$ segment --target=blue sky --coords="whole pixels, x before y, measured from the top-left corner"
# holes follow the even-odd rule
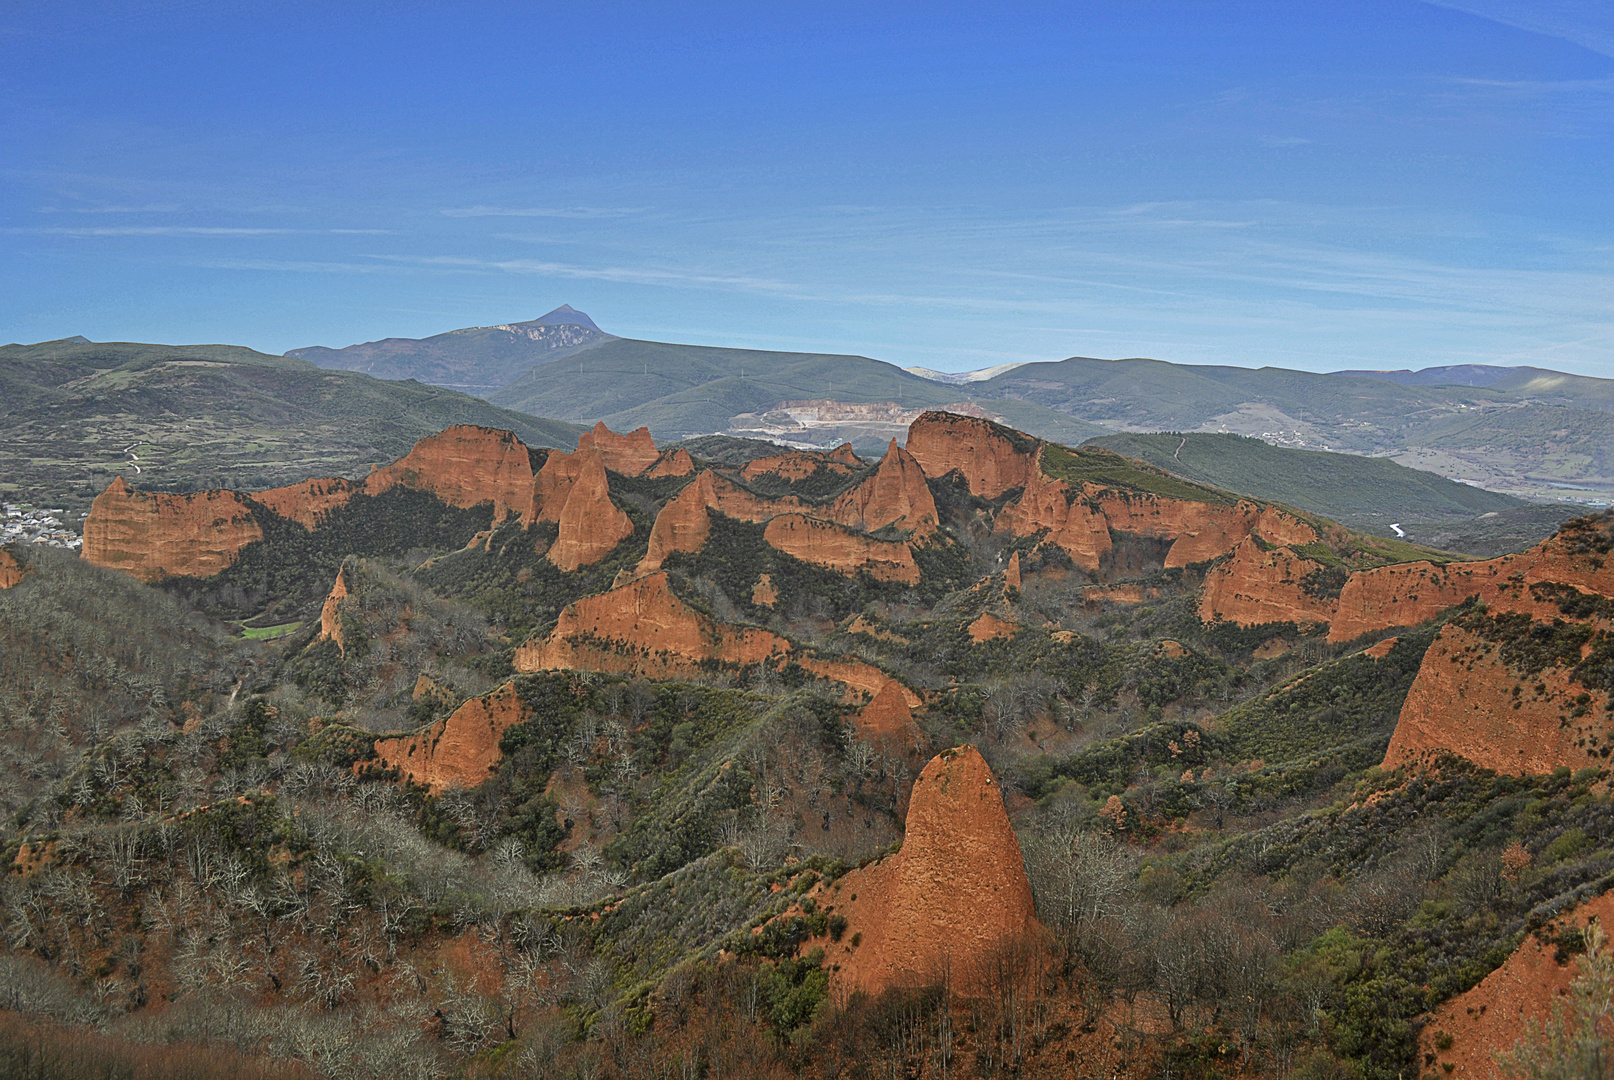
[[[527,319],[569,302],[622,336],[754,347],[852,352],[948,370],[1079,355],[1327,369],[1477,362],[1539,365],[1614,378],[1614,5],[1570,2],[1104,3],[996,8],[924,4],[584,5],[175,3],[96,5],[11,1],[0,13],[0,340],[30,341],[81,333],[96,340],[241,343],[272,352]]]

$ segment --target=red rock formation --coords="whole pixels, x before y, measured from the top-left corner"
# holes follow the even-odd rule
[[[1435,1062],[1435,1075],[1460,1080],[1502,1080],[1493,1054],[1512,1050],[1525,1031],[1526,1021],[1548,1022],[1554,1002],[1562,1002],[1579,970],[1576,960],[1566,956],[1566,963],[1559,964],[1553,939],[1570,927],[1583,929],[1595,920],[1604,929],[1614,925],[1614,893],[1606,893],[1560,916],[1526,938],[1504,963],[1467,992],[1448,1000],[1430,1015],[1419,1036],[1419,1052]]]
[[[842,992],[864,991],[872,995],[891,988],[939,981],[946,971],[955,990],[969,994],[986,986],[991,961],[998,952],[1040,932],[1018,843],[990,768],[973,746],[946,750],[928,763],[914,785],[901,852],[840,877],[831,887],[814,890],[820,910],[841,914],[849,922],[839,943],[821,939],[803,947],[824,947],[832,981]]]
[[[877,580],[918,584],[920,572],[907,543],[875,540],[835,524],[795,514],[785,514],[771,519],[765,528],[764,538],[771,547],[803,561],[831,569],[850,577],[865,571]]]
[[[534,480],[528,448],[511,432],[458,424],[419,441],[406,456],[390,466],[374,471],[364,482],[365,491],[374,496],[399,485],[430,492],[449,505],[468,509],[490,501],[494,506],[494,524],[512,511],[528,522],[533,516]]]
[[[652,527],[646,554],[638,566],[638,573],[643,574],[660,570],[667,558],[676,552],[696,552],[703,546],[710,531],[709,508],[716,504],[715,475],[708,469],[662,506]]]
[[[895,680],[889,680],[870,702],[857,712],[854,722],[859,735],[872,740],[878,744],[894,747],[909,747],[917,744],[919,733],[903,686]]]
[[[584,669],[635,673],[664,679],[692,674],[707,662],[744,666],[782,657],[791,650],[788,641],[766,630],[720,625],[686,605],[672,593],[665,573],[656,573],[605,593],[581,599],[564,609],[554,629],[545,637],[524,643],[515,653],[514,666],[517,671]]]
[[[677,477],[691,475],[696,471],[693,459],[686,449],[681,448],[663,454],[645,474],[648,478]]]
[[[844,444],[833,451],[796,451],[754,459],[741,468],[742,477],[749,480],[765,474],[775,474],[788,481],[795,481],[807,478],[822,468],[839,475],[849,475],[860,470],[864,464],[855,454],[849,444]]]
[[[957,470],[964,477],[971,493],[993,499],[1012,489],[1024,487],[1039,471],[1033,440],[983,419],[942,412],[926,412],[910,425],[906,449],[917,461],[928,478],[939,478]]]
[[[799,666],[816,675],[842,684],[850,690],[849,697],[856,699],[856,691],[872,697],[888,689],[889,685],[896,682],[885,672],[869,664],[854,660],[836,659],[803,656],[795,659]],[[910,708],[920,706],[921,700],[915,692],[900,683],[896,683]]]
[[[968,625],[967,630],[970,637],[975,643],[1004,638],[1009,638],[1019,631],[1019,625],[1011,621],[1000,618],[990,613],[984,613]]]
[[[0,549],[0,589],[7,589],[13,587],[21,582],[25,574],[26,570],[10,552]]]
[[[1496,772],[1511,774],[1545,774],[1562,765],[1577,768],[1600,763],[1598,742],[1607,732],[1606,693],[1592,692],[1585,716],[1574,718],[1575,700],[1586,688],[1569,680],[1570,669],[1556,665],[1532,677],[1520,675],[1499,659],[1496,646],[1463,627],[1450,623],[1443,627],[1428,650],[1405,701],[1383,763],[1385,769],[1426,761],[1446,750]]]
[[[1019,537],[1033,536],[1046,530],[1046,541],[1064,550],[1077,565],[1091,573],[1099,569],[1101,558],[1111,550],[1110,524],[1101,511],[1086,497],[1073,497],[1068,483],[1046,477],[1039,467],[1026,478],[1022,495],[999,513],[994,526],[996,531]]]
[[[1019,552],[1012,552],[1005,574],[1005,586],[1019,591],[1022,587],[1022,582]]]
[[[842,525],[867,531],[873,531],[890,525],[912,533],[915,539],[926,537],[938,528],[938,514],[924,474],[917,461],[893,439],[876,472],[836,499],[830,508],[828,517]]]
[[[262,538],[262,531],[242,497],[235,492],[218,490],[181,495],[146,493],[131,489],[120,475],[94,501],[84,529],[83,557],[93,564],[124,571],[147,583],[171,576],[209,577],[231,566],[243,547]]]
[[[340,569],[331,589],[322,606],[321,615],[321,627],[317,640],[330,640],[335,642],[339,650],[345,654],[345,645],[340,614],[340,604],[349,594],[345,576],[345,566]]]
[[[633,533],[633,525],[627,514],[612,503],[609,496],[608,479],[601,453],[595,449],[581,449],[571,457],[576,469],[576,479],[570,486],[558,516],[559,528],[557,538],[546,554],[547,560],[563,571],[570,572],[603,559],[624,539]]]
[[[628,476],[638,476],[655,464],[660,456],[648,428],[641,427],[626,435],[619,435],[613,432],[601,421],[592,429],[579,437],[578,451],[592,448],[600,450],[606,469]]]
[[[1200,618],[1206,622],[1222,619],[1244,626],[1276,622],[1293,622],[1301,626],[1326,623],[1333,617],[1334,603],[1330,599],[1309,595],[1301,585],[1307,576],[1323,568],[1321,564],[1298,556],[1286,547],[1266,548],[1253,537],[1246,537],[1234,550],[1231,558],[1207,576],[1199,608]]]
[[[365,490],[365,484],[341,478],[308,479],[300,483],[253,493],[252,498],[282,517],[296,522],[311,531],[318,526],[327,513],[347,504],[355,494]]]
[[[754,605],[771,608],[778,603],[778,595],[769,573],[762,573],[753,587],[751,594],[751,601]]]
[[[499,740],[508,729],[531,718],[531,712],[519,698],[513,683],[506,683],[488,694],[466,701],[452,715],[415,734],[397,738],[375,740],[375,750],[382,768],[397,769],[402,779],[424,785],[436,794],[449,787],[475,787],[487,779],[500,760]]]

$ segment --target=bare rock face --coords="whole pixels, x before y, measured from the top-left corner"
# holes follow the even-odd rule
[[[927,412],[912,423],[908,433],[907,450],[917,461],[928,478],[939,478],[956,471],[963,476],[972,494],[991,499],[1016,488],[1022,488],[1039,472],[1034,441],[984,419],[943,412]]]
[[[778,594],[769,573],[762,573],[753,587],[751,594],[751,602],[756,605],[771,608],[778,604]]]
[[[923,471],[915,458],[893,440],[874,474],[838,498],[831,507],[829,515],[832,520],[849,527],[870,532],[890,525],[911,533],[916,540],[929,535],[938,528],[938,514]]]
[[[664,454],[643,474],[650,478],[677,477],[692,475],[695,471],[694,460],[686,449],[681,448]]]
[[[905,688],[895,680],[888,680],[868,704],[858,711],[854,722],[859,735],[880,744],[900,748],[911,747],[918,741],[919,731],[914,719]]]
[[[350,594],[345,578],[345,567],[340,569],[331,589],[322,605],[321,616],[321,627],[317,640],[333,640],[340,651],[346,653],[340,611],[341,602]]]
[[[967,632],[972,640],[977,643],[993,640],[1011,638],[1020,630],[1019,625],[1012,621],[1004,619],[989,612],[980,615],[968,625]]]
[[[0,548],[0,589],[8,589],[20,583],[25,575],[26,570],[10,552]]]
[[[770,546],[803,561],[828,568],[849,576],[865,571],[877,580],[918,584],[920,572],[907,543],[876,540],[838,525],[797,514],[784,514],[771,519],[765,528],[764,538]]]
[[[1427,652],[1403,706],[1383,763],[1385,769],[1423,762],[1442,752],[1452,752],[1482,767],[1506,774],[1545,774],[1562,765],[1576,769],[1601,764],[1598,742],[1607,729],[1606,693],[1593,692],[1582,716],[1576,717],[1576,697],[1587,689],[1569,680],[1570,669],[1557,665],[1530,677],[1517,673],[1499,658],[1497,646],[1460,625],[1444,625]]]
[[[147,583],[171,576],[211,577],[232,565],[242,549],[264,535],[246,502],[236,492],[220,490],[180,495],[145,493],[130,489],[120,475],[94,501],[84,529],[83,557],[93,564],[124,571]]]
[[[594,448],[600,452],[607,469],[627,476],[638,476],[654,466],[660,457],[648,428],[642,427],[624,435],[615,434],[601,421],[592,429],[579,437],[578,451]],[[689,471],[693,471],[692,460]]]
[[[840,942],[816,941],[807,944],[824,947],[832,979],[842,991],[875,994],[893,987],[922,985],[947,979],[955,990],[966,992],[983,986],[994,954],[1040,932],[1019,846],[990,767],[972,746],[962,746],[939,754],[926,765],[913,788],[901,852],[844,876],[815,895],[821,910],[843,915],[849,922]]]
[[[705,660],[744,666],[784,656],[791,650],[788,641],[766,630],[728,626],[716,622],[690,608],[672,593],[665,573],[655,573],[605,593],[580,599],[563,610],[555,628],[545,637],[524,643],[515,653],[514,666],[517,671],[584,669],[636,673],[659,679],[693,674]]]
[[[766,474],[776,475],[788,481],[803,480],[822,469],[838,475],[849,475],[860,470],[864,464],[856,455],[849,444],[843,444],[834,451],[797,451],[754,459],[742,466],[741,475],[747,481]]]
[[[576,468],[576,479],[570,486],[558,516],[559,530],[557,538],[545,557],[559,569],[568,572],[597,562],[614,550],[619,543],[634,532],[631,519],[610,500],[607,475],[602,454],[596,449],[580,449],[572,458]]]
[[[449,505],[468,509],[489,501],[494,504],[494,524],[513,511],[525,521],[532,518],[534,481],[529,450],[513,433],[470,425],[457,425],[418,441],[408,455],[391,465],[374,471],[364,482],[365,491],[374,496],[399,485],[430,492]]]
[[[341,478],[308,479],[300,483],[253,493],[252,498],[281,517],[297,522],[310,531],[314,530],[329,512],[346,505],[354,495],[365,490],[365,484]]]
[[[1112,548],[1110,525],[1102,510],[1089,499],[1073,496],[1067,483],[1046,477],[1039,467],[1027,476],[1021,496],[1004,508],[997,518],[994,527],[996,531],[1019,537],[1033,536],[1046,531],[1046,541],[1064,550],[1074,563],[1090,573],[1098,570],[1101,560]]]
[[[376,740],[375,747],[381,768],[397,769],[402,779],[424,785],[435,794],[449,787],[474,787],[486,780],[500,759],[499,741],[508,729],[531,718],[512,683],[506,683],[490,693],[467,701],[447,718],[410,736]]]
[[[894,684],[911,708],[918,707],[922,702],[917,693],[893,679],[885,672],[870,664],[855,660],[809,656],[798,656],[794,661],[803,669],[821,677],[841,684],[847,688],[846,697],[850,700],[860,700],[863,695],[873,697],[887,690]]]
[[[1241,625],[1255,625],[1271,622],[1293,622],[1301,626],[1327,623],[1333,616],[1334,602],[1307,592],[1305,584],[1309,576],[1323,569],[1322,564],[1300,557],[1286,547],[1265,548],[1253,538],[1246,537],[1234,550],[1231,558],[1207,577],[1200,605],[1200,618],[1210,623],[1219,618]]]
[[[1450,1075],[1460,1080],[1502,1080],[1493,1054],[1511,1050],[1525,1031],[1527,1021],[1543,1024],[1551,1018],[1554,1001],[1562,1001],[1579,970],[1575,959],[1568,957],[1560,964],[1553,939],[1568,928],[1584,930],[1593,920],[1606,929],[1614,924],[1614,893],[1605,893],[1559,916],[1538,932],[1528,935],[1508,959],[1473,988],[1445,1002],[1430,1015],[1419,1036],[1420,1060],[1434,1060],[1436,1076]]]
[[[1019,552],[1017,551],[1012,553],[1007,567],[1005,571],[1005,586],[1019,591],[1022,587],[1021,566]]]

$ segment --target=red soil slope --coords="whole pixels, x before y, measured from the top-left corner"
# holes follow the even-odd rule
[[[0,549],[0,589],[10,588],[20,583],[26,572],[19,562],[7,551]]]
[[[1441,1005],[1430,1017],[1420,1036],[1420,1055],[1434,1055],[1438,1076],[1451,1076],[1456,1080],[1500,1080],[1502,1074],[1495,1064],[1493,1053],[1511,1050],[1524,1033],[1526,1020],[1549,1021],[1554,1001],[1562,1001],[1579,969],[1573,958],[1560,965],[1555,958],[1556,946],[1545,942],[1569,926],[1583,928],[1594,920],[1606,929],[1614,924],[1614,893],[1605,893],[1551,922],[1539,936],[1530,935],[1504,963],[1473,988]],[[1451,1039],[1448,1049],[1439,1048],[1444,1035]]]
[[[935,981],[949,968],[953,987],[966,992],[982,985],[993,953],[1039,930],[1019,847],[990,767],[972,746],[946,750],[928,763],[913,787],[902,849],[897,854],[841,877],[827,889],[820,886],[815,897],[822,910],[843,915],[849,924],[838,943],[824,938],[808,942],[803,948],[824,947],[836,989],[876,994],[887,988]]]
[[[485,781],[500,759],[499,741],[505,731],[531,717],[510,682],[487,694],[467,701],[445,719],[411,736],[376,740],[375,747],[381,768],[397,768],[401,778],[425,785],[435,794],[448,787],[473,787]]]

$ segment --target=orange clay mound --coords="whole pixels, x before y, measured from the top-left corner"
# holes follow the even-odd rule
[[[547,560],[563,571],[570,572],[599,561],[633,532],[633,525],[627,514],[616,506],[609,497],[608,480],[602,455],[597,449],[581,449],[571,456],[577,477],[566,492],[565,501],[558,515],[559,528],[557,538],[546,554]]]
[[[891,988],[937,982],[946,970],[955,989],[968,994],[985,986],[988,965],[997,951],[1039,931],[1020,849],[990,767],[972,745],[943,751],[927,764],[913,787],[902,849],[897,854],[845,875],[814,893],[821,910],[842,915],[848,923],[839,943],[825,938],[806,943],[803,948],[824,947],[833,985],[838,991],[876,994]]]
[[[92,564],[124,571],[147,583],[171,576],[209,577],[229,567],[245,546],[262,538],[262,530],[242,497],[233,491],[216,490],[180,495],[143,493],[129,488],[120,475],[95,499],[84,527],[83,557]]]
[[[25,575],[26,571],[10,552],[0,549],[0,589],[7,589],[19,584]]]
[[[484,782],[500,760],[499,740],[507,730],[531,717],[512,683],[506,683],[488,694],[466,701],[450,716],[410,736],[376,740],[375,748],[380,768],[397,769],[401,779],[421,784],[436,793],[450,787],[474,787]]]
[[[878,743],[904,747],[914,745],[918,740],[919,733],[903,686],[895,680],[888,680],[874,698],[856,714],[854,723],[859,734]]]
[[[765,474],[775,474],[788,481],[795,481],[807,478],[822,468],[839,475],[848,475],[861,469],[864,463],[856,456],[849,444],[843,444],[834,451],[796,451],[754,459],[741,468],[741,477],[749,480]]]
[[[1553,1002],[1565,1002],[1571,982],[1580,972],[1574,957],[1559,965],[1556,959],[1557,947],[1542,940],[1556,937],[1563,928],[1583,928],[1594,920],[1605,928],[1614,924],[1614,893],[1606,893],[1562,915],[1540,931],[1540,937],[1531,934],[1503,964],[1470,990],[1444,1003],[1431,1014],[1419,1037],[1420,1062],[1424,1055],[1434,1055],[1436,1076],[1465,1080],[1502,1080],[1492,1054],[1511,1050],[1525,1031],[1526,1019],[1544,1023],[1551,1019]],[[1451,1037],[1449,1048],[1441,1049],[1442,1035]]]
[[[920,572],[907,543],[875,540],[839,525],[795,514],[786,514],[772,518],[765,528],[764,539],[770,546],[802,561],[829,568],[850,577],[864,571],[876,580],[918,584]]]
[[[1034,449],[1019,446],[1008,434],[1009,430],[984,419],[943,412],[926,412],[909,426],[907,450],[919,464],[927,477],[939,478],[957,470],[963,477],[972,493],[989,499],[1016,488],[1022,488],[1039,472]],[[1026,444],[1033,444],[1029,437],[1020,436]]]
[[[364,482],[365,491],[374,496],[399,485],[430,492],[449,505],[468,509],[490,501],[494,506],[493,520],[496,525],[510,511],[529,521],[532,515],[534,478],[528,449],[512,432],[467,425],[455,425],[417,442],[408,455],[391,465],[374,471]]]
[[[517,671],[585,669],[635,673],[663,679],[691,674],[706,662],[747,665],[782,657],[791,650],[788,641],[766,630],[728,626],[715,622],[686,605],[672,593],[665,573],[655,573],[605,593],[580,599],[564,609],[554,629],[545,638],[529,640],[515,651],[514,666]]]
[[[1004,638],[1010,638],[1020,629],[1019,625],[1011,621],[1000,618],[990,613],[983,613],[966,627],[971,640],[977,643]]]
[[[606,468],[627,476],[638,476],[655,464],[660,456],[648,428],[641,427],[624,436],[612,432],[602,421],[579,437],[578,451],[593,448],[600,451]]]
[[[892,440],[875,473],[836,499],[828,511],[831,519],[843,525],[871,532],[889,525],[912,533],[916,539],[929,535],[938,528],[938,514],[923,471],[914,457]]]
[[[664,454],[650,468],[644,475],[650,478],[677,477],[692,475],[695,470],[694,460],[686,450],[680,448]]]
[[[252,498],[282,517],[300,524],[311,532],[330,511],[346,505],[354,495],[365,490],[365,484],[341,478],[308,479],[300,483],[253,493]]]
[[[1562,765],[1576,769],[1602,763],[1599,745],[1607,732],[1606,693],[1594,692],[1581,717],[1574,717],[1577,696],[1587,689],[1569,680],[1571,668],[1553,666],[1535,676],[1521,676],[1498,658],[1498,647],[1458,624],[1447,623],[1430,646],[1405,701],[1382,766],[1388,769],[1425,760],[1447,750],[1493,771],[1511,774],[1545,774]]]
[[[331,589],[322,605],[321,616],[321,626],[317,640],[330,640],[335,642],[339,650],[345,654],[345,646],[340,615],[340,603],[350,594],[345,579],[345,567],[340,569]]]

